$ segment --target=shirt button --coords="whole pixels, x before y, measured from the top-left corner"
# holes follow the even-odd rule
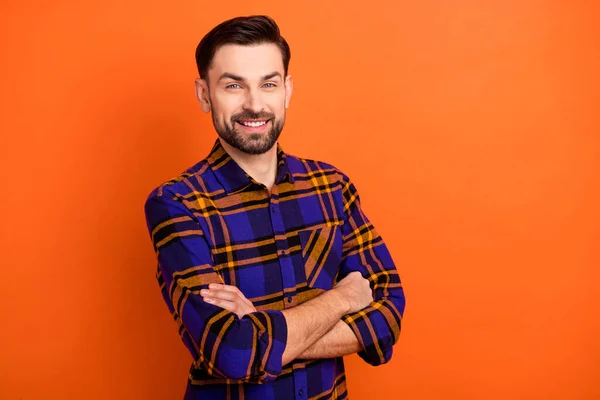
[[[290,296],[289,295],[287,299],[288,303],[291,303],[292,301],[292,297]]]
[[[299,397],[300,396],[303,396],[303,391],[301,388],[298,392]]]
[[[272,206],[271,208],[272,212],[275,212],[275,206]]]

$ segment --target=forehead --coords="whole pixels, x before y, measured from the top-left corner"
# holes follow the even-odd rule
[[[267,44],[251,45],[247,45],[228,44],[220,47],[213,58],[209,71],[211,78],[220,76],[222,73],[226,72],[250,79],[255,78],[269,74],[273,72],[280,72],[282,76],[284,75],[283,61],[281,51],[275,44],[269,43]]]

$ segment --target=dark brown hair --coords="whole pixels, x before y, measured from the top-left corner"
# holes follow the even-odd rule
[[[267,43],[271,43],[275,44],[280,48],[282,55],[284,70],[284,75],[287,76],[289,62],[291,57],[290,49],[288,44],[281,34],[279,28],[273,19],[264,15],[253,15],[255,16],[238,17],[225,21],[215,27],[208,33],[203,38],[197,46],[195,54],[196,62],[199,74],[202,79],[206,79],[208,75],[208,70],[215,54],[220,47],[227,44],[252,45]]]

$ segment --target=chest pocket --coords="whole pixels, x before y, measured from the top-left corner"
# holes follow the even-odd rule
[[[298,232],[301,245],[301,251],[306,281],[309,288],[319,288],[328,290],[332,288],[336,280],[342,259],[342,246],[343,248],[341,228],[335,224],[331,226],[324,226],[313,229]]]

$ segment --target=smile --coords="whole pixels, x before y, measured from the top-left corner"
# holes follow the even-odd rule
[[[264,125],[269,121],[267,120],[263,120],[265,121],[238,121],[238,123],[248,127],[260,127]]]

